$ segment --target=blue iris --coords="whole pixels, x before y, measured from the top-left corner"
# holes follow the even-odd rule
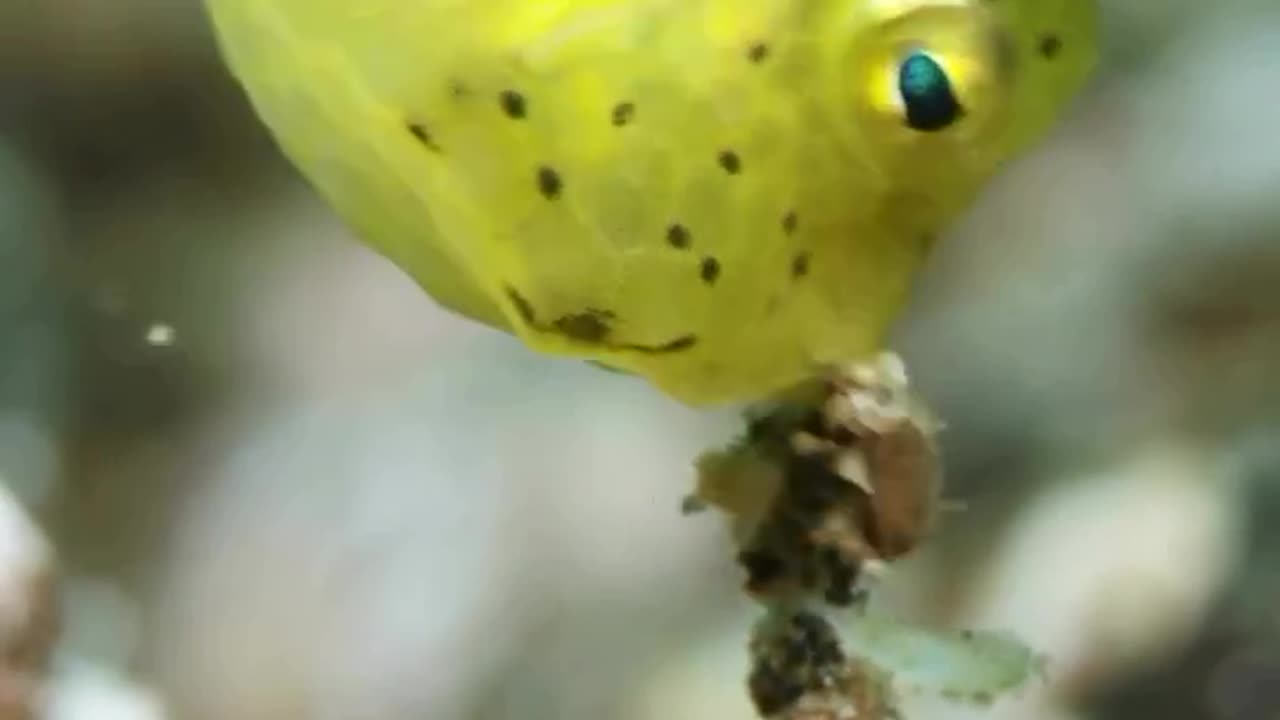
[[[947,127],[956,121],[961,114],[961,107],[953,91],[950,80],[940,63],[923,51],[915,51],[906,57],[899,66],[898,83],[899,91],[904,104],[907,124],[912,128],[921,131],[936,131]]]

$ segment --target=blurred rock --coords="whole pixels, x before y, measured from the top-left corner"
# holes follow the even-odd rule
[[[696,608],[721,527],[690,522],[678,513],[678,500],[692,484],[692,457],[716,430],[695,414],[663,400],[633,379],[530,354],[511,339],[492,336],[435,349],[413,373],[387,374],[378,385],[274,405],[257,403],[226,419],[216,442],[191,448],[188,466],[193,492],[184,500],[156,601],[148,664],[183,717],[263,719],[330,717],[395,720],[429,707],[440,718],[460,717],[478,680],[531,649],[527,672],[548,682],[537,691],[569,704],[557,718],[594,717],[566,710],[614,700],[609,694],[587,701],[582,676],[543,675],[561,654],[590,667],[608,647],[642,645],[684,607]],[[547,628],[535,648],[521,643]],[[628,678],[625,664],[612,679]]]
[[[7,720],[34,720],[58,625],[55,591],[56,582],[53,551],[43,536],[6,488],[4,477],[0,474],[0,718]]]
[[[1022,702],[1069,708],[1101,683],[1114,682],[1178,650],[1192,637],[1236,569],[1243,545],[1241,483],[1213,453],[1190,446],[1160,442],[1139,446],[1112,465],[1060,478],[1034,499],[1003,538],[987,569],[977,574],[967,610],[952,622],[970,626],[1009,628],[1049,658],[1049,683]]]
[[[77,661],[62,668],[56,678],[49,686],[44,698],[41,720],[165,720],[170,717],[160,699],[148,689],[107,668],[83,661]]]
[[[53,491],[62,469],[60,431],[69,420],[70,382],[70,351],[61,296],[53,272],[52,248],[62,231],[53,188],[34,165],[0,135],[0,471],[12,492],[29,505],[40,505]]]
[[[1182,38],[1157,57],[1136,107],[1133,201],[1144,219],[1143,232],[1120,257],[1117,271],[1131,282],[1138,323],[1136,340],[1152,358],[1153,389],[1163,391],[1161,414],[1184,429],[1227,439],[1280,412],[1280,395],[1270,377],[1280,358],[1280,250],[1275,240],[1280,233],[1280,155],[1272,140],[1280,115],[1280,99],[1259,91],[1280,74],[1280,58],[1272,30],[1280,21],[1280,10],[1228,4],[1195,33]]]

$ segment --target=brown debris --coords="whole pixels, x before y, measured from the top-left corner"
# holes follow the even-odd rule
[[[868,665],[846,655],[841,647],[837,633],[829,621],[817,613],[806,611],[785,612],[779,611],[768,616],[757,628],[751,642],[752,669],[748,681],[750,695],[760,717],[773,720],[893,720],[897,718],[886,678]]]
[[[727,514],[740,549],[737,559],[746,572],[745,590],[770,609],[752,639],[749,690],[760,716],[772,720],[893,720],[898,717],[885,678],[867,663],[846,655],[831,624],[818,612],[787,609],[817,605],[846,607],[857,604],[865,595],[864,579],[915,548],[929,531],[937,507],[940,471],[934,437],[938,425],[910,395],[904,368],[895,355],[885,355],[874,363],[842,369],[809,398],[783,403],[751,421],[745,437],[734,446],[699,459],[697,492],[686,502],[686,510],[714,507]]]
[[[747,573],[747,591],[765,601],[817,595],[834,605],[847,606],[856,601],[862,576],[911,551],[928,532],[937,504],[939,468],[933,437],[937,425],[909,396],[900,361],[888,355],[875,365],[858,365],[839,374],[827,384],[819,401],[808,407],[787,404],[752,422],[746,437],[736,447],[704,457],[699,463],[699,484],[693,503],[717,507],[730,516],[742,550],[738,558]]]

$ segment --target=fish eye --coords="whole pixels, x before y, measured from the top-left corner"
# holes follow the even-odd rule
[[[956,122],[962,114],[962,108],[955,94],[951,80],[941,62],[924,50],[914,50],[901,61],[898,67],[897,89],[902,103],[906,124],[912,129],[923,132],[932,132],[944,129]]]

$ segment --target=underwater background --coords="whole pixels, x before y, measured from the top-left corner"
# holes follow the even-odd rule
[[[3,0],[0,6],[0,669],[0,717],[66,720],[661,720],[752,716],[743,686],[745,629],[757,611],[742,595],[722,522],[678,513],[696,454],[738,432],[736,413],[689,411],[632,378],[529,352],[513,339],[445,313],[387,262],[357,243],[279,155],[218,60],[202,9],[196,0]],[[1265,0],[1103,0],[1106,47],[1098,77],[1044,145],[1011,165],[939,247],[894,338],[920,389],[945,421],[946,498],[959,504],[920,551],[893,569],[877,601],[926,622],[1013,630],[1051,659],[1050,680],[986,709],[918,697],[906,703],[911,720],[1274,720],[1280,716],[1280,118],[1280,6]]]

